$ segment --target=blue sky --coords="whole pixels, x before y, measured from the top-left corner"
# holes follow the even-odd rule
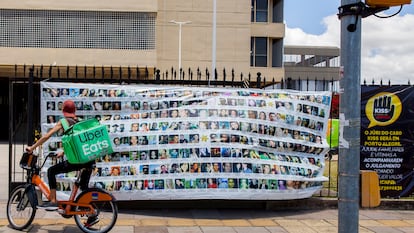
[[[322,19],[327,16],[337,14],[339,5],[340,4],[338,0],[284,0],[284,17],[286,23],[289,28],[301,28],[304,32],[314,34],[321,34],[325,30],[322,24]]]
[[[361,55],[362,59],[361,64],[361,81],[366,80],[370,83],[373,79],[377,84],[381,80],[386,82],[390,80],[392,84],[401,84],[414,83],[414,68],[413,64],[414,58],[414,33],[412,32],[414,28],[414,2],[409,5],[404,5],[403,10],[396,16],[385,19],[381,19],[374,16],[365,17],[362,21],[362,44]],[[340,21],[336,15],[341,2],[340,0],[284,0],[284,17],[286,25],[286,32],[284,41],[285,45],[330,46],[340,47]],[[392,7],[388,11],[380,13],[382,15],[390,15],[398,11],[400,7]]]
[[[286,23],[289,28],[301,28],[304,32],[318,35],[323,33],[326,29],[322,23],[322,19],[327,16],[332,15],[336,15],[338,12],[338,8],[342,2],[339,0],[285,0],[284,3],[285,10],[284,17]],[[408,13],[414,14],[414,3],[410,5],[404,5],[403,9],[400,15],[404,15]],[[399,7],[393,7],[385,13],[395,12],[399,10]]]

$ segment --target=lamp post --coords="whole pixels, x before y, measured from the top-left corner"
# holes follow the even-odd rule
[[[179,21],[171,20],[170,23],[173,23],[179,25],[179,38],[178,55],[178,64],[179,76],[181,80],[181,69],[182,71],[181,62],[181,53],[182,33],[182,25],[188,24],[192,22],[190,21]]]
[[[213,0],[213,14],[212,37],[212,67],[211,71],[213,75],[214,80],[215,79],[216,59],[216,38],[217,20],[217,5],[216,0]],[[210,79],[207,81],[209,81],[208,86],[210,86]]]

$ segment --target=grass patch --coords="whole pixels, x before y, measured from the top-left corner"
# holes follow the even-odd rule
[[[325,165],[324,176],[328,177],[329,179],[329,181],[323,183],[323,188],[331,191],[335,191],[333,193],[335,196],[338,190],[338,160],[336,159],[334,160],[325,160]]]

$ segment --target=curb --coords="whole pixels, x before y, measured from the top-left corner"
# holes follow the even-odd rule
[[[260,201],[240,200],[187,200],[173,201],[169,200],[165,201],[155,200],[151,201],[118,201],[118,208],[123,210],[156,209],[195,209],[195,205],[197,209],[246,209],[277,210],[307,210],[338,209],[338,198],[314,197],[305,199],[285,200],[264,200]],[[414,210],[414,199],[381,199],[380,205],[376,207],[359,207],[363,209],[398,210]]]

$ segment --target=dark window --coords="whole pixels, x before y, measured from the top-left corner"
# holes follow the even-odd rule
[[[283,16],[284,18],[283,11],[283,7],[284,3],[283,0],[273,0],[273,7],[271,15],[272,15],[272,22],[275,23],[283,23]]]
[[[271,50],[272,56],[272,67],[282,67],[282,63],[283,63],[282,59],[283,47],[283,39],[272,39],[272,52]]]
[[[268,22],[268,0],[252,0],[251,3],[251,10],[252,8],[251,17],[251,21],[254,22]]]
[[[267,38],[265,37],[252,37],[251,40],[251,66],[254,67],[267,67],[267,50],[268,52]]]

